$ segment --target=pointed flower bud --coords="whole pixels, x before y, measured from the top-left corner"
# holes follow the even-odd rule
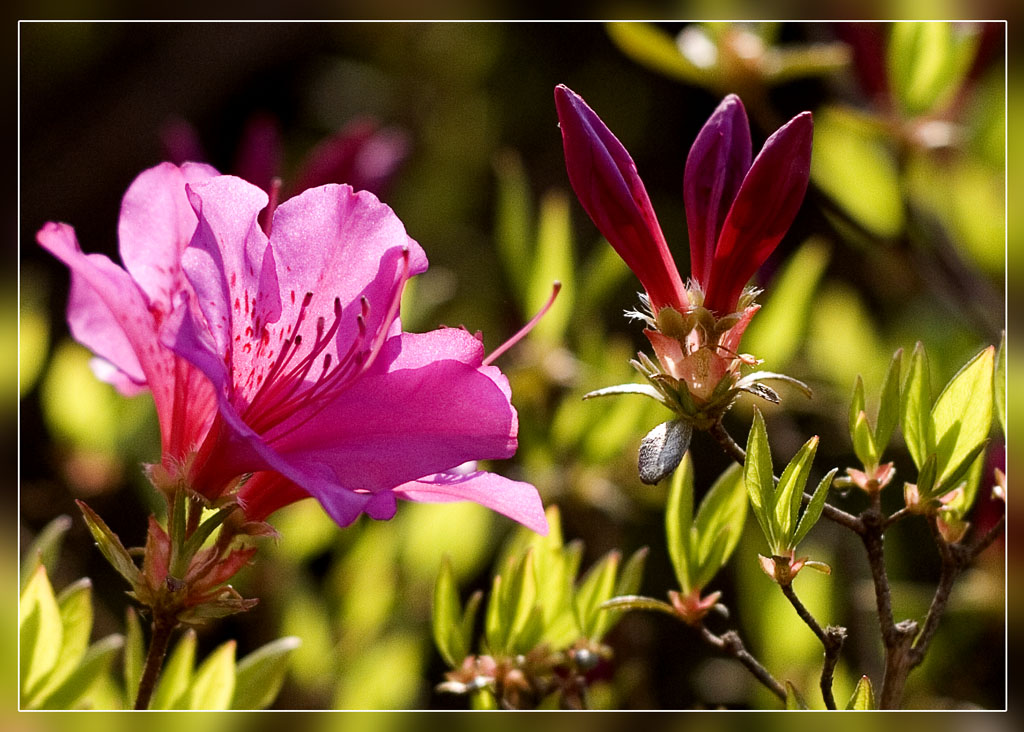
[[[570,182],[580,202],[598,229],[641,281],[655,312],[667,305],[682,311],[689,305],[684,286],[633,160],[624,147],[580,96],[563,85],[555,88],[555,99]]]

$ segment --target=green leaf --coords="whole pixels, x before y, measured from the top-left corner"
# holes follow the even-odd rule
[[[492,580],[484,622],[484,629],[487,649],[490,654],[502,654],[506,652],[506,637],[507,623],[503,609],[503,584],[502,575],[496,573]]]
[[[20,686],[22,705],[26,704],[51,673],[60,657],[63,640],[63,628],[60,610],[44,565],[39,565],[20,596],[19,609]]]
[[[595,639],[600,617],[600,606],[613,595],[615,580],[621,556],[619,552],[612,550],[588,571],[578,586],[573,598],[573,604],[580,630],[585,637]]]
[[[923,345],[918,341],[911,357],[910,366],[902,388],[901,407],[901,423],[904,440],[916,466],[921,469],[928,456],[934,449],[934,436],[931,413],[931,391],[927,356]]]
[[[192,710],[225,710],[229,708],[234,694],[236,678],[235,665],[235,656],[236,642],[232,640],[224,643],[215,649],[203,662],[197,670],[188,693],[188,708]]]
[[[650,23],[634,22],[613,22],[606,25],[607,31],[611,39],[625,55],[644,66],[673,78],[691,83],[700,82],[705,78],[705,72],[696,66],[681,53],[675,38]]]
[[[662,612],[678,618],[678,615],[672,605],[663,601],[648,597],[631,595],[633,596],[628,596],[614,597],[604,602],[601,606],[603,610],[617,610],[621,611],[636,610],[646,610]]]
[[[130,607],[126,611],[126,618],[123,661],[123,671],[125,682],[126,697],[129,707],[135,700],[143,673],[146,652],[142,628],[138,615],[134,609]]]
[[[861,414],[866,411],[866,406],[863,381],[860,375],[858,375],[855,382],[854,390],[849,409],[848,416],[849,430],[852,442],[856,444],[856,436],[857,423]]]
[[[857,710],[862,711],[874,709],[875,705],[872,686],[869,677],[865,675],[860,678],[849,701],[846,706],[846,710]]]
[[[852,433],[854,450],[858,459],[865,467],[869,468],[879,465],[879,455],[866,414],[862,410],[854,424],[854,428]]]
[[[89,644],[93,621],[91,582],[88,578],[83,578],[62,591],[57,598],[61,619],[62,631],[62,639],[59,657],[47,679],[33,695],[29,703],[29,707],[38,707],[68,679],[84,656]]]
[[[786,710],[808,710],[809,708],[806,702],[793,684],[788,679],[785,683],[786,689]]]
[[[827,107],[815,111],[814,130],[814,152],[811,163],[811,174],[814,182],[856,222],[872,234],[884,240],[897,236],[904,226],[904,214],[901,207],[902,195],[900,172],[890,150],[890,142],[873,122],[868,122],[839,107]]]
[[[432,611],[432,628],[435,645],[447,664],[453,668],[457,667],[468,652],[468,648],[464,646],[460,623],[461,619],[460,602],[454,580],[449,555],[444,555],[434,588]]]
[[[108,678],[116,657],[123,645],[123,636],[114,633],[89,646],[78,665],[62,684],[41,704],[44,709],[71,709],[79,705],[95,686],[102,683]]]
[[[75,500],[100,551],[111,565],[134,587],[142,582],[141,572],[119,539],[99,516],[81,500]]]
[[[829,489],[838,469],[834,467],[819,483],[811,497],[794,534],[792,544],[794,548],[799,544],[819,519],[826,501]]]
[[[918,476],[917,488],[922,499],[926,499],[935,495],[934,491],[936,478],[936,455],[933,453],[928,456],[920,470]]]
[[[268,643],[242,658],[237,664],[235,688],[231,704],[231,709],[246,710],[260,710],[268,708],[277,696],[284,682],[289,665],[289,657],[301,644],[301,640],[293,636],[288,636]]]
[[[814,305],[814,295],[829,259],[829,248],[822,239],[811,238],[788,259],[779,275],[774,278],[767,298],[758,314],[744,333],[744,349],[761,358],[775,369],[782,369],[796,356],[805,338],[811,310]]]
[[[666,535],[669,555],[683,594],[688,594],[692,588],[692,569],[698,565],[691,544],[691,528],[693,516],[693,465],[688,451],[681,464],[672,476],[665,514]]]
[[[770,546],[774,547],[776,542],[774,523],[771,514],[775,508],[775,499],[773,470],[765,423],[759,410],[754,407],[754,417],[747,443],[743,477],[745,486],[753,511]]]
[[[188,628],[171,651],[161,671],[149,708],[155,710],[182,709],[186,701],[186,695],[190,686],[195,662],[197,639],[195,629]]]
[[[514,292],[527,292],[528,266],[534,256],[531,248],[533,224],[532,197],[528,180],[520,157],[512,151],[505,151],[494,159],[494,167],[497,183],[495,238],[498,252],[502,260],[502,265],[511,282]],[[525,308],[526,302],[520,304]]]
[[[971,464],[963,481],[957,488],[962,488],[961,492],[944,504],[943,508],[950,512],[956,518],[963,519],[974,505],[983,475],[986,461],[984,453],[980,453]]]
[[[774,514],[777,530],[777,545],[773,547],[773,553],[781,555],[796,545],[793,538],[797,525],[804,491],[818,444],[818,437],[811,437],[800,449],[783,471],[778,484]]]
[[[947,477],[969,462],[978,445],[987,439],[991,426],[993,406],[993,381],[995,348],[990,346],[971,359],[948,383],[936,401],[931,411],[937,456],[937,471],[940,483],[946,483]]]
[[[50,521],[40,532],[28,547],[23,556],[21,567],[21,581],[20,590],[24,589],[37,568],[41,564],[45,566],[48,574],[53,574],[64,536],[73,523],[68,515],[60,515]]]
[[[722,566],[729,560],[739,541],[745,524],[748,508],[748,500],[740,466],[734,463],[722,473],[702,500],[695,520],[697,565],[701,568],[694,582],[695,587],[705,587]]]
[[[887,61],[894,95],[906,113],[911,116],[921,115],[938,107],[951,99],[962,83],[964,74],[975,52],[977,40],[975,33],[955,32],[953,24],[942,22],[902,22],[891,24]]]
[[[511,580],[507,586],[507,601],[509,624],[507,628],[506,647],[510,649],[533,647],[529,637],[534,629],[530,627],[537,603],[537,586],[534,568],[534,551],[529,550],[518,564],[516,570],[511,576]]]
[[[554,303],[533,329],[533,336],[545,342],[553,344],[560,343],[572,313],[575,294],[575,268],[573,255],[574,247],[567,195],[561,191],[553,191],[546,194],[541,200],[538,224],[537,240],[527,294],[526,307],[528,315],[538,312],[550,298],[554,281],[561,282],[561,289]]]
[[[1004,435],[1006,434],[1006,383],[1007,379],[1006,372],[1006,334],[1005,330],[1002,334],[995,365],[994,382],[994,396],[995,412]]]
[[[873,437],[879,460],[890,440],[895,427],[899,419],[900,409],[900,384],[902,349],[898,349],[892,357],[881,387],[879,409]]]

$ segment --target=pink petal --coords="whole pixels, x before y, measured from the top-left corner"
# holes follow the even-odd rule
[[[656,312],[667,304],[683,311],[688,303],[680,276],[668,248],[644,186],[637,173],[635,164],[624,147],[583,99],[562,84],[555,88],[555,101],[562,134],[567,170],[571,184],[581,204],[600,231],[642,283]]]
[[[403,485],[395,490],[395,494],[401,499],[422,502],[444,502],[469,500],[502,514],[543,535],[548,534],[548,526],[542,503],[536,488],[531,484],[512,480],[493,473],[475,472],[468,474],[442,473],[426,477]]]
[[[64,224],[49,223],[38,232],[37,241],[71,269],[75,295],[70,302],[68,318],[73,336],[136,384],[147,384],[152,392],[161,428],[163,455],[180,459],[203,434],[212,417],[213,395],[209,382],[198,372],[162,345],[157,331],[158,325],[147,304],[145,295],[126,272],[102,255],[86,255],[81,252],[72,228]]]
[[[736,95],[730,94],[722,101],[702,128],[687,157],[684,176],[684,202],[689,235],[691,259],[691,276],[702,286],[708,282],[712,260],[721,230],[731,205],[751,164],[752,153],[749,126],[742,102]]]
[[[792,119],[769,138],[751,166],[725,221],[718,243],[705,291],[705,306],[721,315],[732,312],[743,288],[780,242],[799,210],[809,181],[813,126],[811,112],[804,112]]]
[[[197,218],[187,198],[185,184],[217,176],[217,172],[209,166],[198,164],[186,164],[180,168],[169,163],[164,163],[141,173],[132,183],[123,198],[118,229],[120,253],[125,267],[153,305],[165,314],[171,312],[173,295],[184,286],[179,263],[181,254],[188,245],[196,228]]]
[[[374,494],[428,474],[439,472],[473,459],[499,459],[511,457],[516,448],[517,416],[509,401],[508,383],[496,367],[480,367],[483,346],[471,335],[459,329],[444,329],[424,334],[404,334],[393,341],[401,350],[388,361],[386,370],[365,375],[329,403],[315,410],[315,420],[300,412],[281,426],[280,436],[269,444],[288,462],[309,471],[315,466],[329,470],[335,485],[344,490],[364,490]],[[324,503],[323,486],[302,485]]]
[[[313,293],[306,317],[311,322],[322,316],[329,325],[336,319],[335,300],[341,301],[342,313],[336,339],[343,353],[357,336],[357,317],[362,309],[361,298],[365,297],[370,309],[365,328],[372,334],[380,328],[392,302],[400,294],[403,250],[408,250],[408,275],[413,276],[427,270],[427,259],[420,245],[409,237],[402,223],[390,208],[366,191],[356,192],[348,185],[329,185],[309,190],[281,204],[275,211],[270,242],[279,266],[280,289],[283,308],[281,323],[295,322],[306,292]]]

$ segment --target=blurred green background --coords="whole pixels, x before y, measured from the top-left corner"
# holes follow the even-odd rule
[[[816,113],[812,187],[790,233],[761,273],[762,305],[742,348],[813,386],[814,400],[786,391],[782,407],[765,410],[777,459],[788,459],[812,433],[822,436],[815,470],[856,465],[846,430],[846,404],[859,373],[872,400],[894,349],[925,342],[936,388],[1005,328],[1005,297],[1020,275],[1005,270],[1005,25],[943,25],[906,35],[885,24],[609,25],[597,23],[219,23],[23,23],[20,27],[20,536],[22,548],[56,515],[75,519],[50,579],[58,590],[85,575],[94,582],[95,638],[123,630],[128,601],[119,578],[94,548],[72,501],[85,499],[129,545],[139,545],[155,499],[138,466],[158,456],[159,438],[149,397],[124,400],[91,376],[87,352],[69,339],[64,321],[68,273],[34,244],[34,232],[49,219],[72,223],[85,250],[115,256],[119,198],[138,172],[165,159],[160,137],[169,122],[186,119],[196,130],[209,163],[231,173],[248,121],[269,114],[282,131],[284,183],[315,144],[354,118],[371,117],[408,134],[410,152],[383,196],[430,257],[431,269],[415,280],[402,309],[407,330],[466,325],[493,350],[534,313],[556,278],[565,285],[556,305],[532,335],[497,362],[510,377],[521,422],[517,458],[490,468],[537,485],[545,502],[560,506],[565,536],[585,541],[584,568],[613,547],[627,553],[650,546],[643,594],[660,597],[674,585],[661,527],[666,486],[641,486],[634,461],[640,437],[666,416],[655,403],[627,398],[583,403],[580,396],[593,388],[634,380],[627,360],[647,344],[621,313],[635,306],[639,285],[586,218],[568,186],[551,92],[561,82],[580,93],[631,151],[682,272],[688,270],[681,174],[690,142],[725,92],[740,92],[750,113],[755,149],[781,123],[805,109]],[[309,501],[272,517],[283,538],[267,543],[237,584],[242,594],[261,598],[256,609],[199,631],[199,657],[235,637],[240,655],[282,635],[303,639],[276,707],[359,709],[462,708],[464,700],[433,691],[446,669],[429,639],[430,596],[442,556],[449,555],[461,590],[486,589],[493,559],[513,524],[474,505],[402,505],[394,521],[338,529]],[[628,614],[606,639],[616,655],[600,699],[610,706],[637,709],[772,705],[740,667],[708,650],[690,630],[665,616]],[[1005,554],[999,541],[962,580],[925,666],[911,675],[907,707],[1005,706]],[[834,573],[800,580],[799,591],[819,619],[851,628],[837,677],[837,698],[846,699],[861,672],[880,682],[880,650],[870,580],[858,541],[822,521],[806,541]],[[763,542],[752,521],[736,555],[716,583],[749,645],[774,673],[815,688],[821,649],[756,564]],[[886,543],[898,618],[923,615],[939,568],[923,525],[904,521]],[[702,433],[692,445],[699,495],[729,462]],[[745,440],[751,403],[742,399],[726,421],[737,440]],[[914,475],[909,457],[896,444],[889,454],[904,477]],[[1005,461],[1001,431],[994,430],[989,469]],[[983,500],[972,518],[981,526],[1001,509]],[[864,501],[853,493],[836,500],[854,512]],[[899,477],[886,496],[895,508],[901,501]]]

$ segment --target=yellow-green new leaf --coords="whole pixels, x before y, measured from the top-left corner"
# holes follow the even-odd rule
[[[797,527],[804,489],[807,483],[818,443],[818,437],[814,436],[807,441],[788,464],[780,477],[775,497],[774,518],[776,529],[775,535],[777,544],[772,546],[773,553],[781,555],[795,546],[794,535]]]
[[[25,705],[52,672],[60,656],[63,639],[62,621],[59,607],[44,566],[39,565],[21,594],[19,608],[20,683],[22,704]]]
[[[91,582],[88,578],[83,578],[62,591],[57,598],[62,623],[62,639],[59,657],[47,679],[33,695],[29,703],[29,707],[38,707],[70,677],[82,659],[88,647],[93,621]]]
[[[146,652],[142,628],[138,615],[134,609],[130,607],[126,611],[126,620],[123,659],[123,672],[125,681],[126,701],[130,707],[136,696],[142,676]]]
[[[776,541],[774,530],[775,523],[769,513],[774,510],[775,504],[773,469],[765,424],[760,411],[754,407],[754,417],[746,448],[746,458],[744,464],[744,483],[753,511],[770,546],[774,546]]]
[[[607,554],[595,565],[590,569],[581,581],[573,598],[573,604],[580,630],[586,638],[596,639],[601,614],[600,605],[611,597],[614,591],[616,575],[621,557],[618,551],[613,550]]]
[[[271,642],[257,649],[240,660],[237,665],[235,689],[231,704],[231,709],[246,710],[261,710],[270,706],[281,689],[289,666],[289,657],[301,644],[301,640],[293,636],[288,636]]]
[[[857,710],[861,711],[872,710],[875,706],[873,690],[869,677],[864,674],[859,681],[846,707],[847,710]]]
[[[21,566],[21,590],[25,587],[34,574],[37,567],[41,564],[47,567],[47,574],[52,574],[57,560],[64,536],[71,526],[72,522],[70,517],[66,515],[60,515],[49,522],[39,533],[24,553]]]
[[[453,668],[457,667],[469,650],[462,637],[460,603],[452,572],[450,558],[445,554],[434,588],[432,611],[432,628],[435,645],[447,664]]]
[[[230,708],[235,688],[235,656],[236,642],[232,639],[217,647],[204,661],[197,670],[188,694],[189,710],[225,710]]]
[[[692,580],[697,561],[691,544],[693,511],[693,465],[688,451],[681,464],[674,472],[671,478],[665,516],[666,535],[669,555],[681,589],[687,595],[692,588]]]
[[[946,483],[950,476],[968,466],[979,445],[987,439],[991,426],[993,406],[993,380],[995,348],[990,346],[979,353],[954,376],[942,391],[931,411],[937,456],[937,471],[939,483]]]
[[[80,662],[67,679],[47,698],[42,703],[42,709],[74,709],[83,702],[94,687],[108,678],[116,656],[123,646],[124,638],[118,634],[113,634],[102,639],[93,644],[87,649]]]
[[[819,482],[797,526],[792,542],[793,547],[799,544],[819,519],[826,501],[828,491],[838,469],[834,468]]]
[[[748,508],[748,501],[740,465],[733,464],[722,473],[702,500],[694,522],[697,563],[700,568],[695,578],[695,586],[704,588],[731,556],[739,541],[745,524]]]
[[[904,440],[916,466],[921,470],[928,455],[934,451],[934,435],[932,427],[930,378],[926,353],[923,345],[918,341],[912,354],[909,369],[903,385],[901,399],[901,423]]]

